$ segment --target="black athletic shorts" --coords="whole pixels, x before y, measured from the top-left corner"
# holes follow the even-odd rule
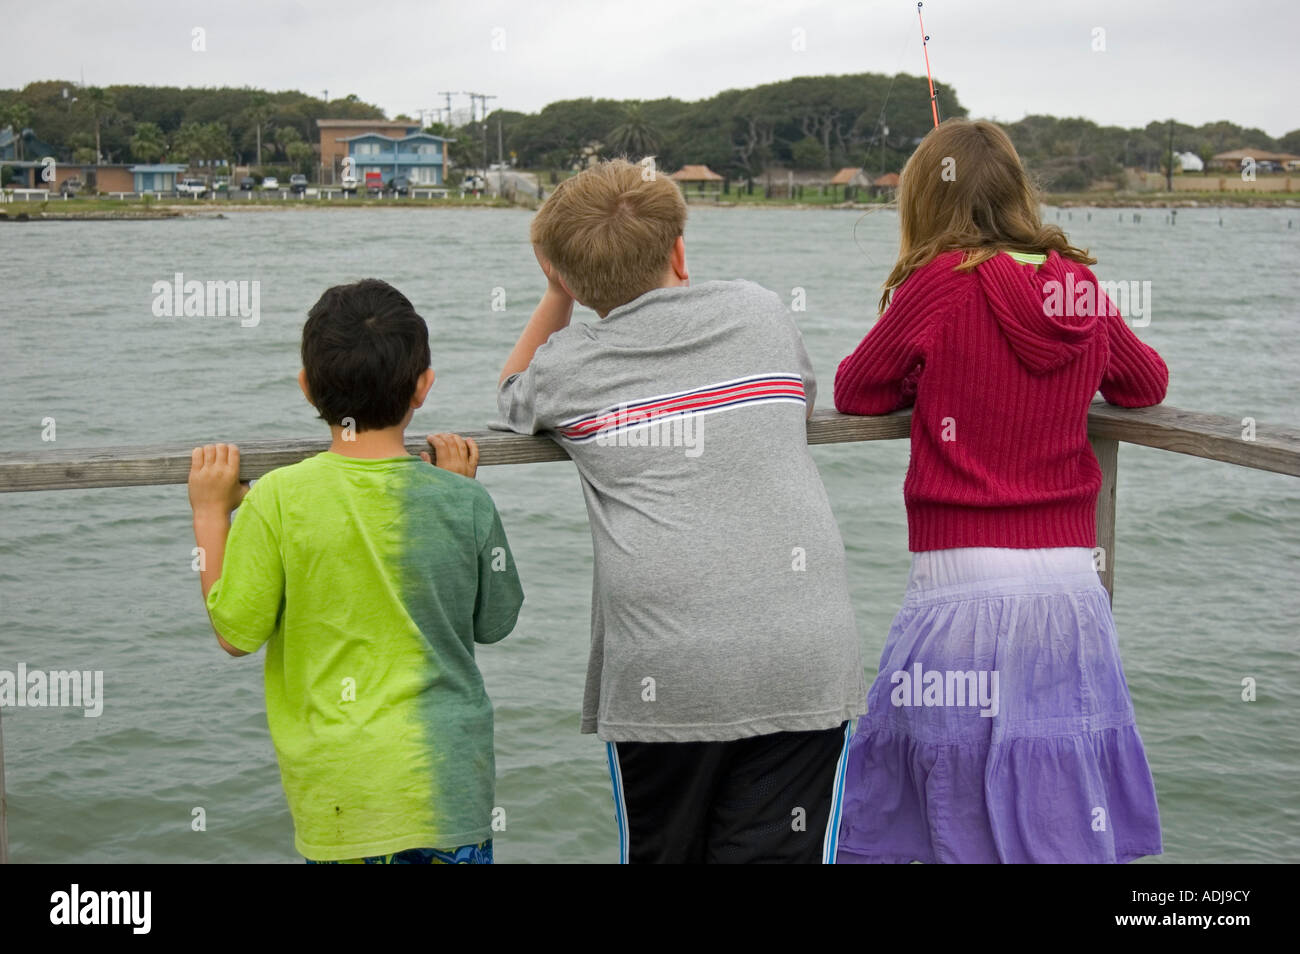
[[[848,722],[828,730],[777,733],[723,742],[652,743],[636,742],[606,743],[619,833],[621,863],[835,863],[844,779],[844,763],[851,726]]]

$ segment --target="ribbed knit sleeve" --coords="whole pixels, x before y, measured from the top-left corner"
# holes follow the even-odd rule
[[[1108,358],[1100,386],[1101,395],[1109,403],[1124,407],[1144,407],[1159,404],[1166,396],[1169,374],[1166,364],[1156,351],[1142,342],[1128,326],[1114,305],[1105,309],[1105,326],[1108,338]]]
[[[913,274],[899,289],[890,305],[855,350],[839,364],[834,383],[834,404],[841,413],[859,415],[885,414],[912,405],[915,399],[917,379],[924,363],[926,344],[936,325],[935,319],[944,304],[960,286],[950,268],[958,260],[945,255]]]

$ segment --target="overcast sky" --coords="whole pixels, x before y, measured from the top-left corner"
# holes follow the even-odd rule
[[[351,92],[393,114],[444,105],[443,90],[494,93],[490,106],[533,112],[553,100],[582,97],[703,99],[719,91],[800,76],[868,72],[925,74],[914,0],[743,2],[736,0],[540,0],[449,2],[445,0],[272,0],[75,2],[0,0],[4,52],[0,59],[0,88],[20,88],[33,80],[66,79],[94,84],[250,86],[338,97]],[[1296,71],[1300,41],[1300,2],[1293,0],[929,0],[923,7],[934,75],[953,86],[971,115],[1012,121],[1030,113],[1086,117],[1100,123],[1135,126],[1171,117],[1192,124],[1225,119],[1278,136],[1300,126]],[[205,30],[203,53],[192,50],[194,28]],[[452,106],[464,111],[469,100],[457,94]]]

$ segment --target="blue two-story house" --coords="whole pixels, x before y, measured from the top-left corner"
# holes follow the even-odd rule
[[[341,139],[347,145],[347,155],[354,159],[354,173],[359,181],[364,181],[367,172],[379,172],[386,184],[398,176],[405,176],[412,185],[439,186],[445,183],[446,157],[446,144],[454,140],[423,132],[414,132],[397,138],[376,133],[367,133]]]

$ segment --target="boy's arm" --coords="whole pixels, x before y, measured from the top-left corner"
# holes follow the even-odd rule
[[[556,332],[568,326],[571,320],[574,300],[557,273],[542,257],[539,251],[535,250],[538,260],[548,280],[548,286],[506,362],[499,379],[499,385],[515,374],[519,374],[528,368],[536,351]]]
[[[200,573],[201,591],[205,601],[213,585],[221,576],[232,511],[237,508],[248,488],[239,481],[239,451],[235,445],[217,444],[194,448],[188,485],[196,544],[200,552]],[[217,632],[217,639],[222,648],[233,657],[248,654],[227,643]]]
[[[796,325],[795,330],[796,338],[795,343],[797,360],[805,392],[806,406],[806,419],[811,419],[814,411],[817,393],[817,385],[815,373],[800,332]]]
[[[239,450],[233,445],[220,444],[195,448],[188,483],[196,543],[200,551],[199,570],[202,593],[220,646],[231,656],[249,655],[265,639],[252,634],[252,623],[238,638],[247,648],[236,646],[222,636],[213,612],[214,588],[219,589],[227,568],[226,549],[231,530],[231,512],[238,507],[248,492],[248,485],[239,482]],[[269,616],[272,626],[279,601],[281,578],[268,567],[258,567],[254,575],[257,582],[225,603],[234,603],[239,614],[260,619],[257,629],[270,631],[263,618]],[[254,515],[241,513],[245,542],[251,544],[266,533],[261,519]]]
[[[475,516],[476,539],[484,537],[478,553],[478,581],[474,613],[474,639],[476,643],[494,643],[504,638],[514,629],[524,597],[514,560],[499,515],[489,497],[484,492],[482,504],[478,505]]]

